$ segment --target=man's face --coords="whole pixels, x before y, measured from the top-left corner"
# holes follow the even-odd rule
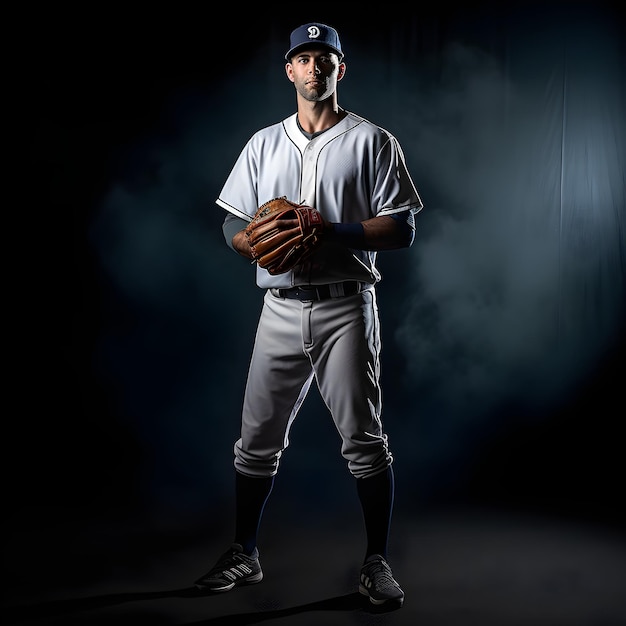
[[[297,92],[304,99],[310,101],[321,101],[326,99],[334,93],[337,83],[343,76],[345,65],[340,63],[337,55],[324,48],[307,48],[297,52],[286,66],[287,77],[293,82]]]

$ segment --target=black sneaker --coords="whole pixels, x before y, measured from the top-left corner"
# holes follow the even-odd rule
[[[404,598],[404,593],[398,583],[394,578],[390,567],[384,558],[380,555],[371,555],[365,562],[361,569],[360,577],[359,592],[363,595],[368,596],[372,604],[379,605],[389,602],[402,606]]]
[[[256,548],[251,556],[244,554],[241,544],[232,544],[231,548],[220,557],[212,569],[194,583],[198,589],[216,592],[227,592],[236,585],[254,584],[260,582],[263,578],[263,573],[260,566],[258,550]]]

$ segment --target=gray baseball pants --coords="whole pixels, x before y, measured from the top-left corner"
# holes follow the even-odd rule
[[[289,432],[314,379],[324,402],[328,408],[341,439],[341,454],[346,459],[349,471],[357,478],[363,478],[382,472],[393,462],[381,421],[380,356],[381,345],[379,316],[375,288],[370,288],[358,294],[311,302],[276,297],[268,290],[265,295],[251,358],[243,402],[241,432],[234,446],[234,463],[236,470],[245,475],[263,477],[272,476],[277,473],[281,456],[289,444]]]

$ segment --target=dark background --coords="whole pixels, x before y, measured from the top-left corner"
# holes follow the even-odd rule
[[[478,5],[456,10],[430,9],[392,18],[378,14],[354,20],[349,12],[318,16],[335,25],[343,36],[348,73],[339,87],[340,104],[390,129],[399,138],[424,204],[412,250],[380,254],[385,416],[401,480],[418,502],[483,500],[528,506],[573,508],[613,516],[621,462],[619,440],[624,322],[624,48],[617,16],[602,5],[567,3],[552,5]],[[44,246],[31,251],[38,305],[32,332],[43,342],[32,347],[30,374],[32,413],[19,423],[30,458],[24,469],[28,505],[76,503],[77,472],[89,481],[81,491],[83,504],[132,502],[161,510],[204,509],[224,488],[261,293],[253,284],[253,269],[226,248],[220,230],[222,212],[213,202],[243,143],[254,130],[290,114],[295,98],[281,68],[285,34],[305,17],[288,13],[243,23],[235,17],[207,22],[181,10],[130,14],[103,11],[70,28],[58,12],[30,78],[38,93],[28,131],[30,184],[40,198],[27,209],[34,235]],[[324,473],[337,472],[328,459],[339,447],[328,418],[318,406],[297,423],[286,462]]]
[[[250,266],[228,249],[221,234],[222,210],[213,203],[241,147],[255,130],[290,115],[296,101],[281,60],[291,28],[316,18],[338,28],[346,53],[347,75],[339,85],[339,103],[396,134],[425,206],[417,218],[417,237],[412,249],[380,254],[384,419],[396,461],[398,519],[419,520],[424,511],[479,507],[588,520],[623,530],[623,416],[625,279],[624,28],[616,10],[604,3],[480,3],[456,8],[445,3],[403,11],[391,5],[372,10],[273,10],[257,18],[226,7],[220,17],[173,7],[138,11],[93,6],[83,14],[59,9],[21,23],[24,29],[23,118],[24,179],[18,236],[20,281],[14,299],[18,332],[7,326],[10,344],[18,346],[9,371],[10,410],[5,419],[5,521],[17,538],[24,531],[139,517],[148,525],[194,526],[225,516],[231,504],[233,443],[238,433],[240,404],[261,297]],[[295,506],[308,521],[356,503],[331,420],[313,390],[294,428],[274,496],[285,506]]]

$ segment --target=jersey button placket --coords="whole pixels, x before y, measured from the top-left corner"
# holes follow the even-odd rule
[[[311,206],[315,206],[315,191],[316,169],[315,165],[316,159],[315,143],[310,141],[304,149],[302,156],[302,199],[301,201]]]

